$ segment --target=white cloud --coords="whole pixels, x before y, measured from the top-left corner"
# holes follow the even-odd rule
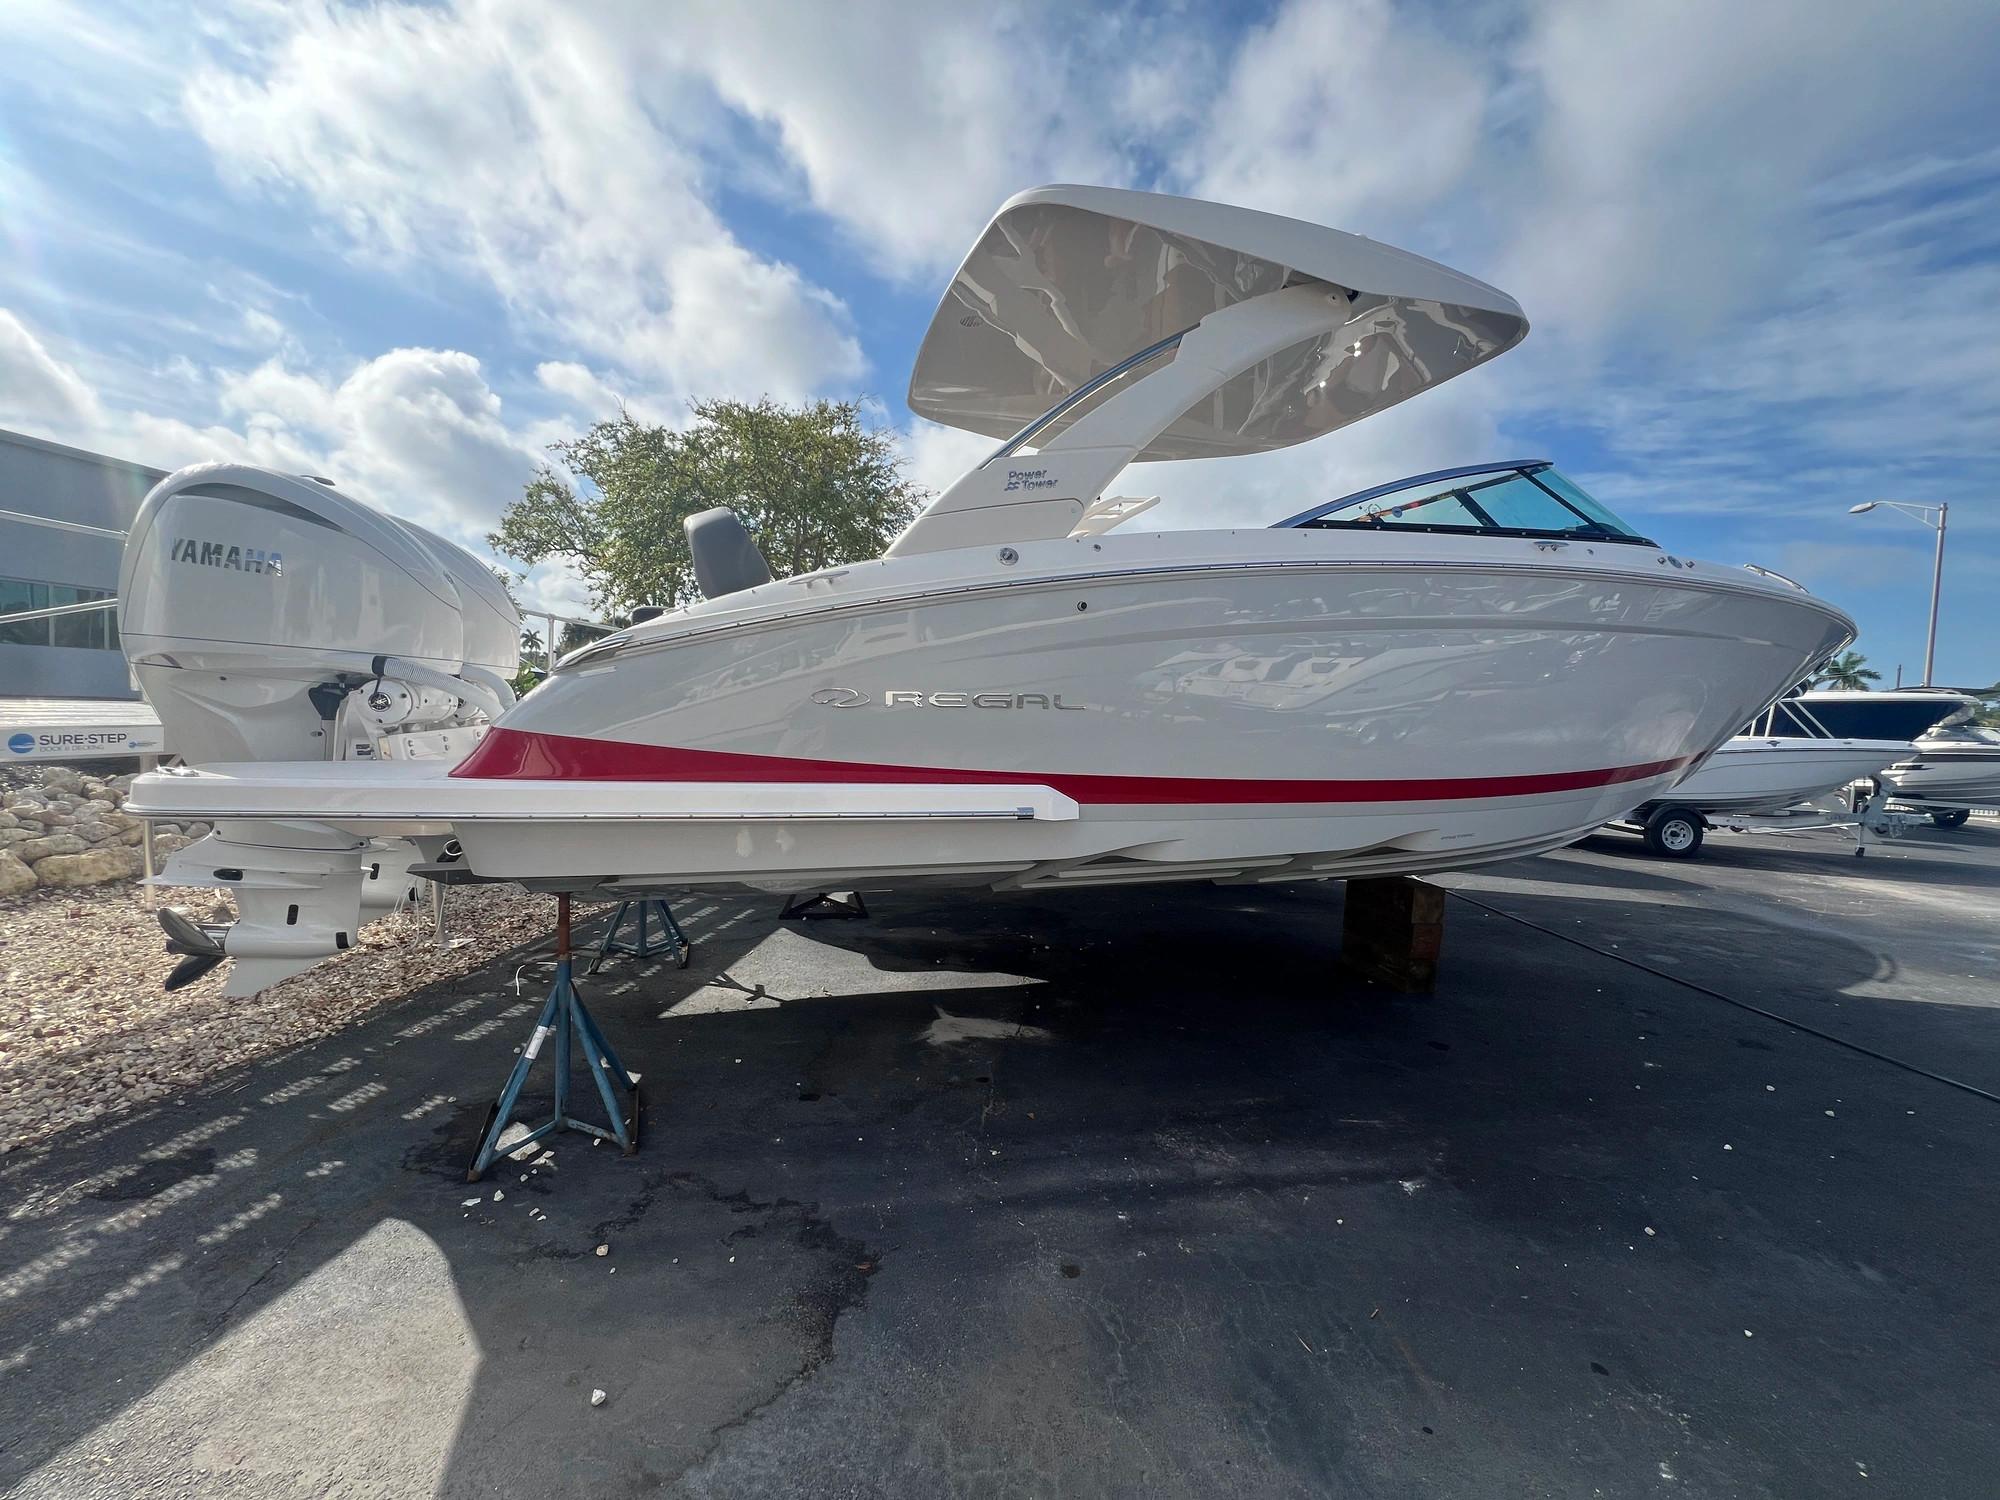
[[[1643,339],[1599,359],[1575,357],[1575,343],[1558,338],[1524,355],[1518,369],[1533,376],[1535,417],[1586,428],[1608,454],[1607,499],[1614,483],[1657,511],[1710,516],[1750,528],[1843,526],[1847,504],[1891,492],[1912,499],[1960,499],[1989,456],[1993,414],[2000,409],[2000,351],[1974,311],[2000,300],[2000,263],[1976,249],[2000,215],[2000,153],[1931,160],[1922,171],[1845,173],[1821,183],[1813,195],[1810,243],[1795,250],[1783,282],[1757,308],[1741,310],[1688,352]],[[2000,529],[2000,510],[1976,500],[1962,515],[1967,530]]]
[[[132,112],[157,108],[170,99],[181,80],[172,51],[159,45],[158,33],[107,6],[78,5],[71,0],[10,0],[0,8],[0,94],[13,110],[60,108],[64,132],[109,153],[128,143]]]
[[[221,425],[205,426],[110,401],[70,363],[51,352],[43,338],[10,309],[0,307],[0,424],[167,470],[201,460],[234,460],[295,471],[310,466],[315,450],[299,442],[279,419],[265,412],[249,413],[242,429]],[[182,374],[182,380],[206,381],[206,373]]]
[[[469,273],[501,297],[531,338],[610,361],[660,391],[798,397],[860,376],[863,359],[842,303],[788,266],[745,250],[708,203],[696,157],[674,122],[714,114],[712,100],[663,58],[660,17],[644,10],[564,10],[507,0],[452,7],[308,7],[266,14],[232,54],[197,70],[182,96],[187,117],[231,182],[316,211],[324,232],[396,274],[415,274],[435,284]]]
[[[551,561],[534,566],[523,576],[517,576],[513,591],[524,611],[542,611],[573,619],[597,619],[587,583],[571,565],[562,561]],[[534,631],[546,641],[548,634],[546,623],[529,619],[524,627]]]
[[[814,206],[849,230],[866,259],[895,273],[929,272],[955,261],[999,203],[1018,190],[1050,180],[1123,181],[1131,172],[1115,141],[1120,73],[1146,54],[1153,35],[1168,28],[1115,12],[1085,18],[1051,3],[998,8],[937,5],[925,0],[862,0],[858,3],[759,9],[715,0],[681,8],[663,40],[680,65],[709,80],[723,99],[768,128]]]
[[[46,425],[68,432],[87,430],[99,419],[95,394],[71,367],[57,360],[13,312],[0,307],[0,422],[9,425]]]
[[[909,428],[897,434],[909,478],[935,492],[941,492],[994,451],[997,442],[992,437],[936,424],[920,418],[913,418]]]
[[[1393,9],[1386,0],[1356,0],[1343,6],[1296,0],[1244,39],[1221,93],[1203,110],[1211,125],[1194,133],[1178,165],[1196,194],[1316,221],[1351,226],[1373,223],[1398,211],[1432,204],[1453,194],[1480,154],[1482,124],[1494,72],[1471,48],[1436,33],[1414,9]]]
[[[672,251],[665,268],[670,297],[647,336],[646,347],[628,351],[627,363],[643,369],[650,360],[683,390],[702,395],[775,395],[796,400],[833,381],[856,381],[865,367],[844,306],[835,296],[806,282],[795,269],[757,258],[729,239],[721,237]]]
[[[275,357],[248,371],[225,377],[218,396],[222,410],[240,416],[247,422],[273,423],[316,433],[331,433],[339,428],[331,392],[320,380],[290,369]]]
[[[191,378],[214,389],[214,407],[225,421],[197,423],[107,401],[12,312],[0,307],[0,422],[168,470],[199,461],[222,459],[327,476],[356,497],[477,546],[533,472],[540,454],[507,420],[476,359],[459,351],[407,348],[356,363],[338,380],[286,367],[275,359],[245,371],[204,371]]]
[[[1981,134],[1996,40],[1990,11],[1954,0],[1915,0],[1894,6],[1827,5],[1815,0],[1691,0],[1671,6],[1607,6],[1592,0],[1546,0],[1528,9],[1529,24],[1513,62],[1536,93],[1532,152],[1518,183],[1506,275],[1527,304],[1555,310],[1558,328],[1592,342],[1637,329],[1685,350],[1697,346],[1727,321],[1785,290],[1813,239],[1813,193],[1829,175],[1862,159],[1890,160],[1971,124]]]
[[[341,437],[329,460],[376,495],[377,503],[394,503],[399,514],[464,536],[484,532],[519,493],[538,459],[502,421],[500,400],[486,384],[478,359],[457,351],[399,349],[361,364],[331,394]]]
[[[536,366],[536,380],[546,390],[561,399],[570,410],[593,422],[614,419],[625,404],[625,397],[598,374],[583,364],[571,361],[545,361]]]

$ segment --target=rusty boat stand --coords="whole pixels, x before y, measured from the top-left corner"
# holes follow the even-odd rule
[[[467,1172],[467,1181],[478,1181],[499,1154],[512,1154],[562,1129],[576,1130],[617,1143],[628,1156],[637,1150],[641,1109],[639,1075],[627,1072],[583,1003],[573,978],[570,895],[558,895],[554,983],[534,1028],[488,1116],[479,1148]],[[537,1058],[548,1041],[554,1040],[554,1100],[551,1118],[502,1147],[501,1138],[513,1121],[514,1108]],[[611,1124],[608,1129],[569,1114],[573,1052],[579,1052]],[[620,1095],[630,1104],[621,1109]]]

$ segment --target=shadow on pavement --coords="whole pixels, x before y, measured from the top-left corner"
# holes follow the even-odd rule
[[[1875,1493],[1940,1493],[2000,1460],[1990,1410],[1996,1193],[1964,1165],[1990,1146],[1991,1109],[1455,902],[1438,995],[1387,998],[1338,976],[1338,887],[879,900],[871,921],[774,925],[775,898],[678,903],[697,946],[692,966],[610,969],[584,993],[650,1097],[638,1158],[571,1136],[469,1188],[461,1169],[540,994],[494,968],[158,1109],[11,1160],[0,1174],[0,1479],[27,1494],[125,1493],[155,1482],[205,1493],[896,1494],[1639,1493],[1674,1477],[1704,1492],[1795,1494],[1848,1485],[1863,1462]],[[1870,945],[1817,940],[1811,964],[1829,995],[1880,975]]]

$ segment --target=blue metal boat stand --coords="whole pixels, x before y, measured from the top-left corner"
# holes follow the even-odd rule
[[[596,955],[585,974],[595,975],[611,955],[621,954],[646,959],[671,948],[675,952],[677,968],[687,968],[693,946],[676,921],[667,902],[658,898],[622,900],[605,930]],[[648,924],[649,913],[656,915],[663,930],[657,946],[649,935]],[[629,918],[636,922],[636,941],[620,935]]]
[[[558,895],[554,984],[532,1032],[488,1116],[478,1151],[467,1172],[467,1181],[478,1181],[503,1149],[500,1143],[533,1065],[545,1043],[554,1037],[554,1104],[551,1118],[503,1148],[507,1155],[563,1129],[577,1130],[618,1144],[627,1156],[637,1151],[641,1111],[639,1076],[626,1071],[583,1003],[574,983],[569,894]],[[572,1052],[578,1048],[612,1126],[608,1130],[569,1114]],[[620,1110],[619,1092],[629,1097],[629,1113]]]

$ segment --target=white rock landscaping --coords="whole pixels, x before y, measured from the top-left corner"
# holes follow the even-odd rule
[[[175,904],[206,917],[218,904],[214,889],[157,889],[118,879],[73,891],[30,878],[0,900],[0,1010],[0,1157],[109,1112],[176,1098],[225,1070],[340,1029],[424,986],[459,978],[549,930],[554,902],[508,885],[478,886],[453,894],[450,931],[466,945],[440,949],[431,940],[427,913],[395,914],[364,925],[352,950],[250,998],[226,998],[220,970],[168,994],[160,985],[179,960],[167,953],[153,913],[157,903]],[[9,890],[6,857],[0,854],[0,893]]]
[[[511,886],[480,886],[454,896],[449,925],[464,944],[440,948],[431,941],[428,915],[402,912],[366,924],[354,949],[248,999],[225,998],[219,970],[169,994],[160,985],[176,963],[158,929],[154,909],[165,903],[228,920],[228,902],[213,889],[163,890],[141,886],[143,824],[121,810],[131,776],[96,777],[65,767],[0,769],[0,995],[0,1156],[109,1112],[172,1098],[223,1070],[340,1029],[417,988],[469,974],[500,952],[545,933],[554,903]],[[208,823],[157,822],[154,847],[161,858],[211,831]]]
[[[12,862],[0,864],[0,898],[40,887],[69,888],[133,879],[143,874],[143,822],[121,810],[132,776],[98,777],[70,767],[50,766],[23,772],[35,779],[0,793],[0,848]],[[208,824],[155,823],[156,849],[163,857],[209,831]]]
[[[13,853],[0,848],[0,897],[7,896],[34,889],[38,883],[34,871]]]

